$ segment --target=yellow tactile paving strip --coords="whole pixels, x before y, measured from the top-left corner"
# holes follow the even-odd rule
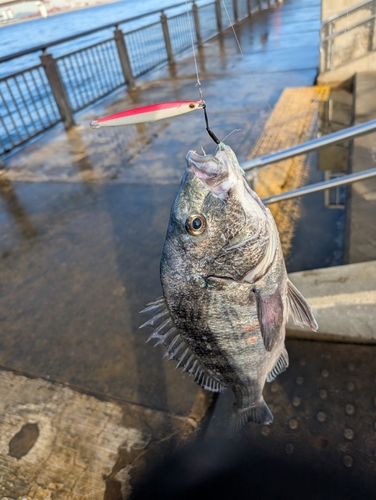
[[[288,148],[313,138],[316,136],[317,128],[319,101],[327,101],[330,88],[326,87],[312,87],[290,88],[285,89],[268,120],[262,133],[248,159],[250,159],[268,154],[279,150]],[[275,194],[292,190],[304,185],[308,174],[309,164],[312,159],[312,154],[302,155],[276,163],[262,171],[258,175],[254,185],[255,190],[262,199]],[[279,228],[284,255],[287,256],[290,249],[295,227],[295,223],[299,216],[300,206],[300,197],[292,200],[274,204],[269,206]]]

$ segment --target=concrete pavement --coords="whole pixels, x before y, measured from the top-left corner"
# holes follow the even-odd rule
[[[8,159],[0,181],[0,268],[2,279],[0,298],[0,356],[2,401],[0,455],[1,495],[12,498],[91,499],[119,500],[127,497],[143,472],[192,436],[210,407],[210,396],[199,389],[189,378],[174,370],[174,363],[162,362],[163,349],[144,344],[148,334],[137,330],[142,320],[138,313],[147,303],[160,295],[159,262],[170,207],[185,165],[184,157],[188,149],[214,150],[214,144],[205,132],[202,112],[161,122],[120,129],[91,130],[88,125],[93,118],[138,105],[169,100],[196,99],[194,59],[189,54],[172,65],[154,72],[131,92],[121,91],[79,116],[79,125],[68,133],[58,127],[43,138]],[[238,128],[226,141],[242,161],[249,155],[284,87],[312,86],[317,71],[320,6],[318,0],[289,0],[242,23],[237,29],[242,55],[230,30],[206,44],[198,53],[198,64],[212,129],[221,138]]]

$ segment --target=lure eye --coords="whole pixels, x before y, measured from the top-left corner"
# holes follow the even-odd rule
[[[206,227],[206,220],[203,215],[197,214],[191,214],[187,219],[185,225],[186,229],[188,233],[195,236],[201,234],[205,231]]]
[[[189,106],[189,108],[193,109],[194,107],[195,109],[195,104],[194,103],[190,103]]]

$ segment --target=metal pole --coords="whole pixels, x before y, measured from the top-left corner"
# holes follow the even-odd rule
[[[52,55],[44,52],[40,57],[46,76],[50,86],[65,128],[67,129],[75,125],[72,109],[56,62]]]
[[[270,204],[317,192],[348,184],[373,177],[376,177],[376,168],[374,168],[361,172],[342,176],[338,178],[298,188],[298,189],[286,192],[266,198],[262,200],[265,205]]]
[[[201,32],[200,27],[200,23],[198,9],[197,5],[194,2],[192,6],[192,11],[194,20],[196,35],[197,42],[198,46],[201,46],[202,44]]]
[[[376,131],[376,119],[358,125],[347,128],[331,134],[326,135],[322,137],[311,140],[284,150],[256,158],[244,163],[241,167],[246,171],[252,171],[254,168],[258,170],[267,166],[272,163],[284,160],[298,155],[303,154],[326,147],[345,140],[350,139]]]
[[[251,16],[251,0],[247,0],[247,10],[248,16]]]
[[[172,63],[174,59],[171,42],[168,26],[167,16],[166,16],[164,12],[163,11],[160,18],[163,32],[163,33],[165,44],[168,61],[170,63]]]
[[[130,89],[135,87],[135,82],[131,67],[131,66],[125,41],[124,35],[122,31],[116,27],[114,34],[115,41],[123,73],[125,81]]]
[[[222,17],[221,6],[220,0],[215,0],[215,6],[217,23],[218,33],[221,33],[223,29],[222,21]]]
[[[238,0],[233,0],[233,7],[234,19],[234,23],[237,23],[239,18],[238,9]]]
[[[371,22],[370,33],[370,51],[373,51],[375,47],[375,32],[376,22],[376,18],[373,18]],[[376,3],[374,0],[371,7],[372,7],[371,14],[374,15],[376,14]]]

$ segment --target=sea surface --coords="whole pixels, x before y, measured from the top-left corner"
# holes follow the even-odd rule
[[[139,15],[166,8],[180,2],[172,0],[145,0],[141,2],[137,0],[121,0],[117,2],[104,4],[54,15],[45,19],[41,18],[30,20],[24,22],[0,27],[0,57],[22,51],[41,44],[48,43],[108,24],[126,20]],[[51,48],[47,51],[56,56],[71,52],[80,48],[111,37],[113,32],[113,27]],[[40,52],[6,62],[0,63],[0,77],[39,63]],[[128,23],[124,23],[121,27],[126,32],[143,24],[148,24],[158,19],[159,14]],[[173,14],[177,9],[168,11],[168,15]],[[179,9],[184,11],[184,5]]]

